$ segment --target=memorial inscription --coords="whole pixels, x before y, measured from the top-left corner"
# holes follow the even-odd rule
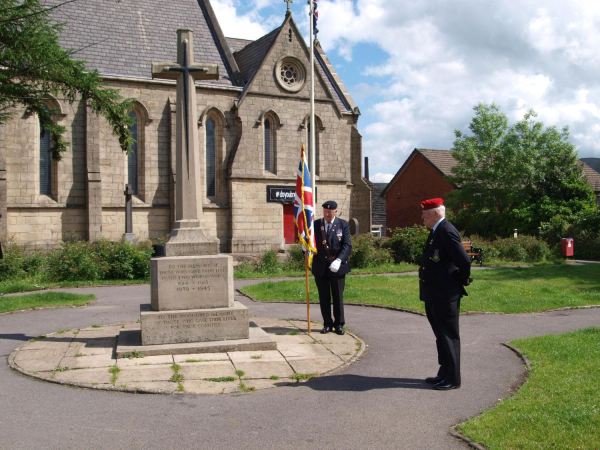
[[[218,308],[233,306],[233,279],[229,275],[233,269],[232,257],[223,255],[212,255],[203,257],[174,257],[156,258],[151,261],[151,278],[152,282],[151,297],[152,311],[164,311],[182,309]]]

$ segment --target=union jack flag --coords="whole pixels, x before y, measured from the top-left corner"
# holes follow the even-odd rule
[[[308,255],[308,266],[311,267],[312,263],[313,255],[317,253],[314,234],[314,209],[313,192],[309,170],[305,153],[304,145],[302,145],[301,154],[301,158],[298,170],[297,179],[296,190],[294,202],[294,220],[298,230],[299,241],[302,245],[303,249]]]
[[[318,9],[318,2],[317,0],[313,0],[313,12],[314,10],[313,19],[313,33],[315,36],[318,32],[317,28],[318,14],[317,7]],[[310,4],[310,0],[308,2],[309,6]]]

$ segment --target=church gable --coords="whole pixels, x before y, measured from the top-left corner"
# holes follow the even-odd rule
[[[310,87],[309,79],[310,75],[309,51],[304,42],[293,20],[288,16],[282,26],[235,54],[241,71],[252,78],[247,81],[244,96],[249,93],[291,96],[297,96],[308,99]],[[318,71],[315,72],[315,100],[332,100],[332,96]],[[254,65],[248,70],[250,64],[245,61],[254,52]],[[268,49],[267,44],[271,44]]]

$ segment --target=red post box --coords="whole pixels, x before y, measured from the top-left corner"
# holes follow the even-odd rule
[[[571,238],[562,238],[561,241],[561,250],[562,256],[567,257],[572,257],[574,254],[573,239]]]

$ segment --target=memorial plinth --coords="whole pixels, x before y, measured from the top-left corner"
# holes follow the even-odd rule
[[[197,109],[195,80],[218,79],[218,66],[211,64],[196,64],[193,59],[193,42],[191,30],[178,30],[178,63],[153,63],[152,78],[177,79],[176,149],[176,203],[175,220],[170,239],[164,244],[165,256],[152,258],[150,263],[151,287],[151,304],[142,305],[140,314],[141,334],[121,333],[116,353],[124,356],[125,350],[140,344],[135,350],[141,353],[147,351],[153,354],[186,354],[193,350],[199,352],[229,351],[235,349],[269,350],[277,348],[275,341],[257,330],[251,333],[247,307],[234,301],[233,260],[231,256],[219,254],[219,240],[202,227],[202,201],[201,196],[204,170],[200,156],[197,132]]]

